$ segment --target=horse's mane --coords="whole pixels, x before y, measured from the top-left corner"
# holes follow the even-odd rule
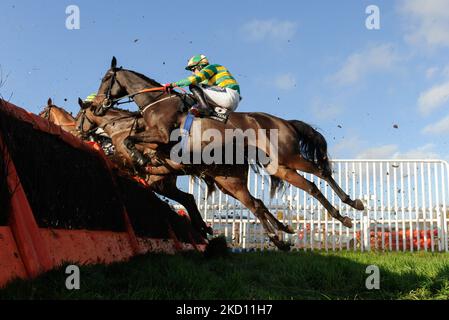
[[[43,110],[38,113],[38,117],[39,115],[40,117],[48,110],[48,106],[45,106]]]
[[[143,79],[148,82],[152,85],[156,87],[159,87],[163,85],[161,84],[155,80],[144,75],[135,71],[126,69],[123,69],[123,71],[126,71],[131,73]]]
[[[48,109],[53,108],[54,108],[62,112],[64,112],[68,114],[70,114],[70,112],[69,112],[63,108],[55,105],[53,103],[52,105],[48,105],[44,107],[42,111],[38,113],[38,116],[40,116],[46,112],[47,112]]]
[[[140,111],[134,111],[127,109],[120,108],[120,107],[113,106],[108,109],[111,110],[119,112],[124,112],[130,114],[128,115],[140,116],[142,116],[141,115]]]
[[[162,84],[153,79],[148,77],[145,75],[135,71],[127,69],[122,69],[122,71],[125,71],[135,75],[143,80],[147,82],[149,82],[149,84],[155,87],[162,87]],[[184,96],[187,94],[174,91],[172,91],[172,94],[179,96]]]

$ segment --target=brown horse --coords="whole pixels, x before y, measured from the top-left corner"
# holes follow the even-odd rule
[[[78,137],[79,133],[76,129],[75,124],[75,118],[69,113],[65,110],[53,104],[52,100],[50,97],[47,102],[47,106],[43,110],[43,111],[38,114],[41,117],[48,120],[53,123],[59,126],[64,130]]]
[[[132,176],[136,176],[136,171],[129,156],[122,146],[124,139],[134,126],[134,131],[142,127],[142,119],[138,114],[122,111],[118,117],[115,113],[112,121],[106,122],[102,118],[98,123],[94,122],[98,118],[85,108],[88,106],[79,98],[80,111],[75,119],[68,111],[53,104],[51,99],[49,99],[46,106],[43,111],[38,115],[56,124],[60,125],[63,129],[80,138],[101,143],[95,133],[101,126],[109,136],[116,147],[115,152],[107,156],[122,170],[124,170]],[[171,199],[183,205],[188,212],[194,227],[205,239],[208,233],[212,235],[214,231],[203,220],[192,195],[181,191],[176,185],[177,177],[173,175],[158,176],[148,175],[143,178],[154,192]],[[133,122],[137,120],[136,124]]]
[[[327,144],[323,136],[306,123],[296,120],[289,121],[264,113],[240,113],[236,112],[231,114],[227,123],[209,119],[194,120],[201,123],[201,130],[216,129],[222,137],[226,135],[225,130],[239,128],[243,130],[252,129],[255,133],[262,129],[269,131],[274,130],[278,133],[277,149],[262,147],[264,152],[276,161],[276,166],[272,166],[273,161],[264,166],[275,181],[281,179],[309,193],[319,201],[331,216],[343,223],[347,227],[352,227],[351,218],[342,216],[339,212],[324,196],[314,183],[304,178],[297,170],[314,174],[328,183],[343,202],[358,210],[364,210],[363,203],[358,199],[352,200],[338,185],[333,178],[327,153]],[[247,165],[241,164],[232,165],[212,164],[188,165],[173,162],[167,154],[163,152],[158,155],[164,157],[165,166],[152,168],[151,174],[199,174],[210,177],[221,190],[237,199],[252,212],[261,222],[270,239],[281,249],[289,249],[289,245],[280,240],[275,233],[276,229],[286,232],[293,233],[292,229],[278,221],[269,211],[260,199],[254,198],[247,188]],[[182,112],[185,98],[181,95],[155,91],[150,91],[134,96],[134,100],[141,111],[148,129],[129,138],[135,143],[144,144],[151,148],[158,147],[164,151],[170,142],[171,129],[182,127],[186,118],[186,112]],[[102,116],[118,98],[146,89],[161,87],[159,83],[136,72],[116,67],[117,59],[113,58],[110,68],[102,79],[97,95],[92,104],[95,113]],[[257,134],[254,141],[247,140],[246,144],[260,148],[258,141],[263,140],[274,143],[268,135]],[[189,143],[193,152],[201,152],[194,147],[204,148],[208,144],[203,141],[195,142],[192,134]]]
[[[145,130],[145,124],[139,113],[131,112],[119,109],[112,109],[103,117],[97,117],[89,107],[90,103],[85,103],[80,99],[78,100],[81,110],[76,119],[76,125],[82,136],[100,128],[110,137],[115,148],[115,156],[111,159],[121,167],[132,175],[139,175],[128,152],[124,144],[124,140],[131,134]],[[194,227],[204,238],[207,238],[207,234],[213,234],[212,228],[208,226],[202,218],[195,201],[193,195],[182,191],[176,186],[177,179],[177,175],[153,175],[147,174],[143,177],[151,189],[158,194],[171,199],[183,205],[187,211]],[[151,151],[137,144],[137,148],[142,152],[146,152]]]
[[[76,126],[76,120],[79,115],[79,113],[75,119],[71,114],[64,109],[53,104],[52,100],[50,97],[47,102],[47,106],[44,107],[43,111],[38,114],[41,117],[59,126],[64,130],[81,139],[91,141],[97,142],[102,148],[106,155],[112,155],[113,153],[111,141],[109,138],[96,132],[92,132],[88,135],[81,135],[80,128]]]

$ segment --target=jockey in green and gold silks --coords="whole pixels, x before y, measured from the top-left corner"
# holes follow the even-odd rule
[[[97,94],[95,93],[91,93],[90,95],[85,98],[84,102],[91,102],[96,98]]]
[[[194,115],[198,116],[202,114],[209,114],[210,110],[207,101],[211,101],[221,107],[231,111],[235,111],[240,101],[240,87],[236,80],[226,67],[218,64],[210,64],[206,56],[202,55],[197,55],[190,58],[188,64],[185,69],[193,72],[193,75],[179,81],[167,84],[163,87],[189,87],[199,104],[195,106],[190,110]]]

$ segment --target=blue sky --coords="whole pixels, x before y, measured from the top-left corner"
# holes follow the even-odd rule
[[[203,5],[184,1],[16,1],[2,0],[0,6],[0,63],[5,84],[0,90],[3,97],[33,112],[39,112],[50,96],[56,104],[74,112],[78,111],[77,98],[96,91],[113,55],[123,67],[143,73],[161,82],[176,81],[188,75],[183,67],[192,54],[204,53],[214,62],[227,66],[241,84],[243,98],[238,111],[263,111],[285,118],[303,120],[319,128],[327,138],[332,158],[448,158],[449,107],[449,0],[368,1],[354,0],[328,1],[246,1],[208,2]],[[380,8],[380,30],[368,30],[365,26],[365,8],[372,4]],[[65,29],[66,7],[72,3],[80,8],[80,30]]]

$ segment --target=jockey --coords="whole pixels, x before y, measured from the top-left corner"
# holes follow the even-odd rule
[[[174,87],[188,87],[198,102],[199,103],[190,109],[190,112],[197,117],[201,115],[209,115],[211,112],[207,100],[214,103],[219,106],[230,111],[235,111],[241,99],[240,94],[240,88],[236,80],[224,66],[217,64],[210,64],[206,56],[202,55],[194,55],[188,62],[186,70],[192,71],[193,75],[177,82],[165,84],[164,87],[167,90]]]
[[[96,98],[97,94],[95,93],[91,93],[90,95],[85,98],[84,102],[89,103],[90,103]]]
[[[97,94],[98,93],[92,93],[86,97],[83,101],[84,103],[88,104],[92,103],[95,98],[96,98]],[[102,137],[110,139],[108,135],[106,133],[102,128],[97,128],[95,132],[98,135]]]

